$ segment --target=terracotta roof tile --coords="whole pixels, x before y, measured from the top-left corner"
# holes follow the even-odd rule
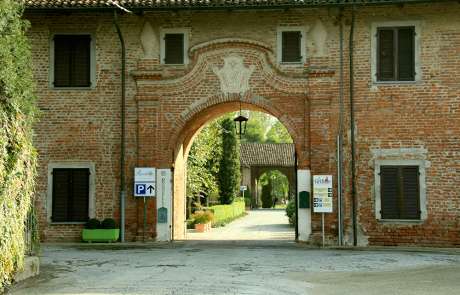
[[[229,8],[234,7],[238,8],[247,7],[262,7],[291,6],[293,7],[306,6],[349,5],[350,4],[375,4],[398,3],[423,2],[439,2],[444,0],[437,0],[431,1],[425,0],[119,0],[115,1],[109,0],[21,0],[25,2],[26,8],[33,9],[54,9],[59,8],[63,9],[70,8],[111,8],[115,7],[113,1],[128,9],[165,9],[172,8],[176,9],[185,8]]]
[[[245,144],[241,144],[240,149],[240,161],[242,166],[270,166],[295,167],[295,151],[294,144],[283,143],[281,144],[269,143],[271,144],[251,143],[247,143]]]

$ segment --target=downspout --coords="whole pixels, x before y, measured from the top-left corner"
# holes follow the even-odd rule
[[[353,5],[352,10],[351,23],[349,39],[349,64],[350,70],[349,87],[350,95],[349,99],[350,107],[350,125],[351,157],[351,186],[352,208],[352,215],[353,237],[353,245],[357,247],[357,212],[356,195],[355,166],[355,135],[354,112],[354,75],[353,62],[354,52],[353,43],[355,20],[355,8]]]
[[[126,197],[125,184],[125,116],[126,84],[125,70],[126,66],[126,51],[125,44],[120,28],[118,21],[118,15],[116,9],[113,12],[113,22],[117,32],[122,50],[121,55],[121,139],[120,146],[121,144],[120,159],[120,240],[122,243],[125,242],[125,201]]]
[[[338,243],[339,247],[343,245],[343,132],[344,128],[343,124],[344,110],[344,101],[343,103],[344,95],[344,52],[343,43],[344,39],[343,32],[343,11],[341,8],[338,20],[339,20],[339,56],[340,60],[339,95],[339,125],[338,144],[337,142],[338,150],[337,157],[338,179]]]

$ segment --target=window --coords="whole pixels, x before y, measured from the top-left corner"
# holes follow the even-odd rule
[[[182,29],[166,29],[161,32],[161,60],[162,64],[179,65],[188,64],[187,56],[188,38],[188,34],[186,30]]]
[[[90,87],[92,78],[91,75],[92,60],[91,47],[91,35],[60,35],[56,34],[53,39],[53,65],[54,70],[52,74],[52,83],[54,87]]]
[[[297,64],[305,62],[305,41],[304,39],[305,33],[302,27],[287,27],[285,28],[280,28],[278,31],[278,62],[283,63],[295,63]]]
[[[88,220],[89,216],[89,199],[90,169],[86,168],[56,168],[52,170],[52,209],[51,222],[84,222]]]
[[[420,219],[420,201],[419,178],[419,166],[380,166],[381,215],[382,219]]]

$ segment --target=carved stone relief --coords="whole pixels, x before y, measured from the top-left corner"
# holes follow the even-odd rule
[[[150,23],[150,22],[146,21],[142,30],[140,38],[143,50],[144,55],[143,58],[148,59],[158,59],[159,57],[160,52],[159,47],[159,40],[158,36],[156,32]]]
[[[241,56],[233,54],[223,58],[224,60],[224,65],[222,68],[214,67],[212,68],[214,73],[217,75],[220,81],[221,90],[225,95],[232,94],[238,94],[242,95],[250,89],[249,80],[255,68],[254,64],[249,66],[250,67],[245,67]]]

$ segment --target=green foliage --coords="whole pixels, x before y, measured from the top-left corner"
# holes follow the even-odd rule
[[[101,228],[101,223],[98,219],[94,218],[90,219],[86,222],[85,227],[87,229],[96,229]]]
[[[246,132],[242,138],[242,142],[247,143],[291,143],[293,142],[291,137],[287,130],[280,121],[271,115],[259,112],[249,112],[249,119],[247,123]]]
[[[194,140],[189,153],[187,164],[187,198],[195,198],[203,193],[210,199],[217,199],[219,195],[219,189],[217,177],[219,169],[219,164],[222,152],[221,145],[222,147],[221,131],[219,123],[216,119],[202,129],[202,130]]]
[[[259,179],[259,182],[262,186],[268,184],[270,181],[272,185],[271,190],[271,195],[279,200],[286,199],[288,198],[289,190],[289,183],[288,179],[284,174],[277,170],[266,171]]]
[[[270,180],[268,183],[268,184],[262,186],[262,193],[261,197],[262,203],[262,208],[271,208],[273,204],[272,185]]]
[[[245,201],[241,198],[237,198],[239,199],[235,199],[233,203],[228,205],[218,205],[212,206],[208,209],[214,213],[214,219],[213,226],[215,227],[222,226],[244,215],[245,215]]]
[[[240,166],[239,143],[237,137],[233,120],[229,118],[225,118],[221,123],[222,131],[222,156],[220,160],[219,173],[220,201],[221,204],[231,204],[235,197],[239,195],[240,175]]]
[[[287,130],[281,122],[277,121],[271,126],[271,127],[269,131],[267,132],[266,137],[266,142],[269,143],[292,143],[293,141],[290,135]]]
[[[105,218],[101,223],[101,228],[104,229],[114,229],[118,228],[116,222],[113,218]]]
[[[197,211],[192,215],[192,219],[194,223],[195,224],[205,224],[213,221],[214,219],[214,215],[211,211],[207,210],[199,210],[201,211]]]
[[[295,202],[294,200],[290,200],[287,205],[286,208],[286,214],[289,220],[289,222],[291,225],[295,225],[296,221],[296,215],[295,208],[296,210]]]
[[[36,169],[36,154],[32,144],[32,126],[35,114],[35,102],[33,76],[32,77],[30,47],[25,32],[29,24],[21,18],[23,10],[22,1],[10,0],[1,0],[0,5],[0,289],[11,280],[14,273],[23,266],[25,247],[25,222],[31,209],[32,199],[34,191],[34,180]],[[31,234],[36,237],[36,232]]]

